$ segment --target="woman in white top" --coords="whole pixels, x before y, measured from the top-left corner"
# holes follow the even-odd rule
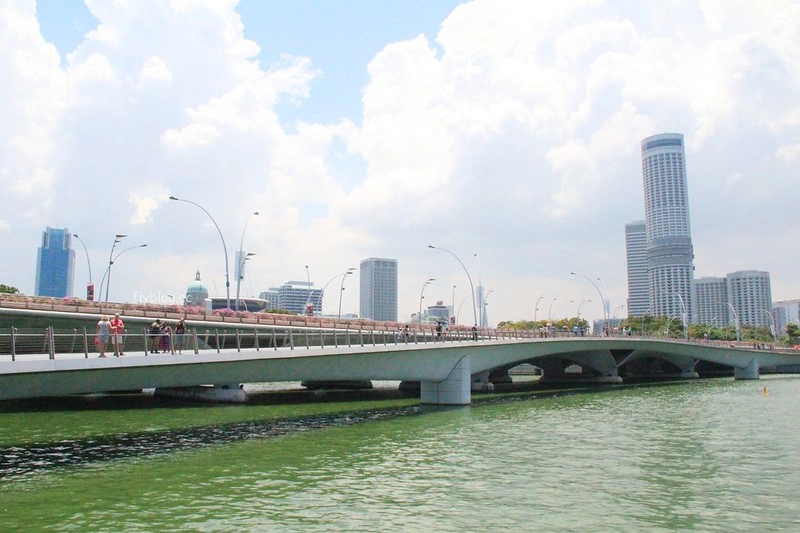
[[[100,355],[98,356],[102,358],[106,357],[105,353],[106,347],[110,337],[111,327],[108,316],[103,316],[101,320],[98,322],[96,330],[96,337]]]

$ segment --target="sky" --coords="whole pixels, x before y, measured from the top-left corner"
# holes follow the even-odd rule
[[[0,230],[4,253],[0,282],[34,294],[37,249],[46,227],[68,228],[77,239],[74,296],[84,296],[90,268],[97,292],[119,233],[109,290],[109,301],[168,303],[183,294],[198,270],[213,296],[225,296],[226,256],[232,296],[236,290],[234,256],[239,249],[251,254],[239,291],[248,297],[291,280],[310,280],[319,288],[370,256],[398,260],[399,320],[408,320],[423,302],[453,304],[461,324],[474,322],[469,284],[485,286],[488,322],[568,317],[603,318],[602,295],[612,316],[626,317],[625,224],[644,218],[640,141],[664,131],[684,134],[696,279],[749,269],[770,272],[773,301],[800,298],[796,237],[800,232],[797,191],[800,162],[800,3],[781,0],[560,1],[326,0],[0,0],[0,183],[3,193]],[[345,278],[342,313],[358,313],[358,279]],[[337,313],[339,292],[329,290],[322,312]]]

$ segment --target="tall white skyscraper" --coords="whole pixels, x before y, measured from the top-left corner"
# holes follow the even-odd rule
[[[641,141],[642,164],[644,188],[648,283],[651,314],[658,316],[683,317],[685,312],[688,321],[692,321],[694,314],[693,279],[693,248],[691,240],[687,182],[683,134],[666,133],[648,137]]]
[[[731,273],[726,276],[728,294],[732,307],[737,311],[734,318],[738,318],[740,324],[758,327],[771,327],[772,323],[771,313],[772,309],[770,276],[768,272],[749,270]]]
[[[650,310],[647,260],[646,227],[645,220],[628,223],[625,227],[627,271],[628,293],[627,307],[629,317],[642,316],[652,314]]]
[[[398,272],[396,259],[376,258],[370,258],[360,261],[360,316],[371,320],[397,322],[398,295]]]

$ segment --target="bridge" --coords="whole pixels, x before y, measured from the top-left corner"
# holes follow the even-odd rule
[[[800,364],[800,355],[790,350],[762,349],[741,345],[698,343],[668,339],[625,337],[573,337],[539,338],[534,332],[483,330],[477,335],[466,329],[440,336],[423,329],[406,334],[401,330],[249,324],[239,323],[220,332],[220,321],[187,320],[190,330],[181,354],[172,347],[165,353],[149,354],[148,317],[125,317],[127,324],[141,324],[141,333],[128,333],[124,355],[99,358],[94,350],[94,336],[85,330],[60,332],[51,327],[29,334],[13,330],[0,335],[0,400],[148,389],[177,392],[189,397],[208,397],[219,400],[245,401],[240,383],[297,381],[308,382],[360,382],[374,380],[394,380],[419,383],[422,404],[468,405],[474,390],[490,390],[494,383],[510,382],[508,370],[525,362],[543,369],[542,380],[623,383],[623,377],[699,377],[695,367],[701,360],[732,368],[736,379],[758,379],[761,368]],[[51,318],[70,314],[50,311]]]

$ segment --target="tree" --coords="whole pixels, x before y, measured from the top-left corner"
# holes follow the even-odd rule
[[[12,286],[8,286],[4,284],[0,284],[0,293],[11,294],[18,294],[21,292],[17,288]]]

